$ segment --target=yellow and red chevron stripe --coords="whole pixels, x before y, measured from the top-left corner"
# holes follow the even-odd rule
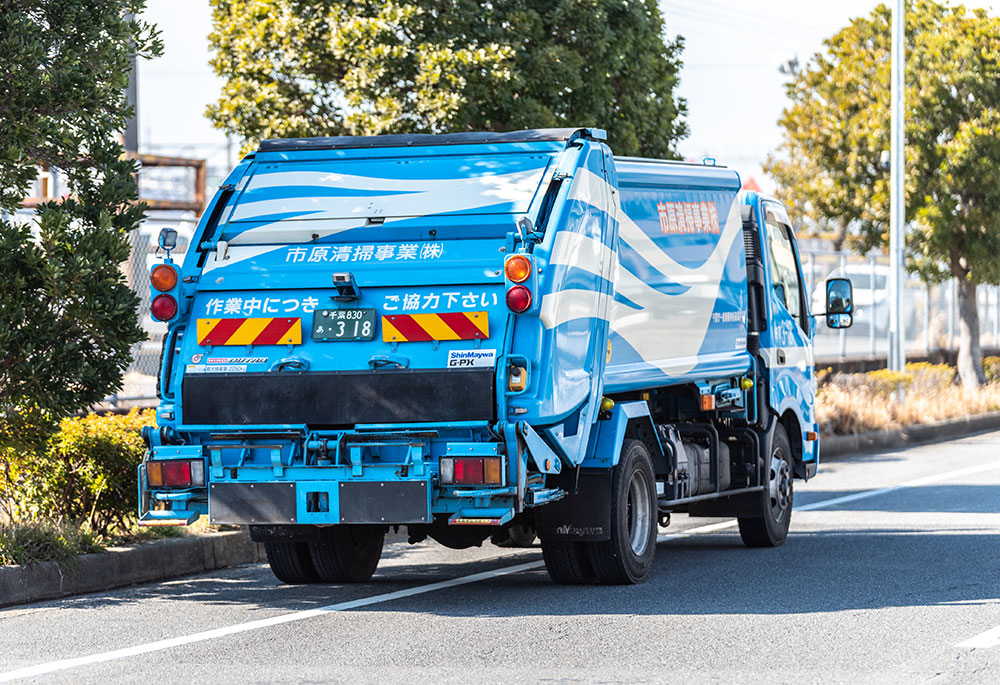
[[[197,320],[197,332],[198,344],[204,346],[287,344],[301,344],[301,318],[265,318],[213,318]]]
[[[382,315],[383,342],[439,341],[485,339],[489,337],[489,332],[487,311],[473,312],[431,313],[391,315]]]

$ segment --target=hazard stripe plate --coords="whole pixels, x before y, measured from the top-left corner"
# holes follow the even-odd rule
[[[443,341],[485,339],[489,337],[488,317],[486,311],[473,312],[427,313],[392,315],[382,315],[382,333],[384,342]]]
[[[213,318],[197,320],[197,334],[198,344],[204,346],[269,345],[302,344],[301,318],[265,318]]]

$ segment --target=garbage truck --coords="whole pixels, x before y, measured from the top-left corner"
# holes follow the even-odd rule
[[[284,583],[363,582],[374,574],[389,530],[459,549],[492,540],[508,544],[538,539],[549,576],[558,583],[635,584],[649,577],[659,529],[675,514],[736,518],[745,545],[770,548],[786,541],[793,504],[793,480],[813,477],[819,464],[812,343],[815,328],[791,222],[781,202],[756,192],[742,192],[738,173],[720,166],[615,156],[600,128],[265,140],[231,172],[207,206],[180,264],[171,257],[179,238],[171,228],[159,234],[160,260],[150,269],[151,315],[166,324],[155,427],[143,433],[149,449],[138,469],[139,512],[142,525],[187,525],[206,515],[210,523],[247,525],[252,539],[264,544],[272,572]],[[827,283],[826,323],[835,328],[852,325],[851,283],[836,278]]]

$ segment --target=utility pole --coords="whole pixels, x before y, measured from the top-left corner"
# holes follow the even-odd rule
[[[889,292],[890,320],[888,365],[890,370],[905,371],[905,336],[903,316],[904,261],[905,249],[905,154],[905,0],[896,0],[896,5],[892,14],[891,69],[891,156],[890,179],[891,190],[890,207],[890,267]]]
[[[126,92],[127,100],[132,109],[132,115],[126,121],[126,125],[123,135],[124,147],[128,152],[138,153],[138,141],[139,137],[138,124],[138,112],[137,85],[138,77],[136,56],[133,52],[130,56],[130,77]],[[133,13],[126,13],[125,20],[131,22],[134,18]]]

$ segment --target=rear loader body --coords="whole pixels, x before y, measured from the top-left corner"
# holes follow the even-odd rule
[[[149,452],[137,475],[143,524],[188,523],[206,514],[211,523],[245,524],[266,547],[276,575],[289,582],[364,580],[374,572],[386,529],[405,526],[413,543],[428,536],[452,547],[541,537],[549,572],[560,582],[639,582],[648,574],[657,522],[666,523],[671,512],[742,516],[749,544],[781,544],[790,514],[791,478],[813,476],[818,462],[811,343],[813,332],[789,221],[779,202],[753,194],[740,196],[738,175],[721,167],[614,158],[599,129],[562,129],[501,133],[267,140],[232,172],[206,210],[181,266],[167,256],[154,278],[154,314],[167,321],[156,431],[148,432]]]

